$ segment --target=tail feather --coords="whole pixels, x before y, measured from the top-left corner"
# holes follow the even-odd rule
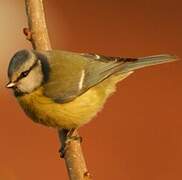
[[[145,57],[138,58],[138,60],[133,62],[130,62],[126,63],[126,64],[123,70],[126,72],[131,71],[145,67],[154,65],[166,63],[171,62],[178,60],[178,58],[176,56],[167,54],[163,54],[165,55],[157,55]]]

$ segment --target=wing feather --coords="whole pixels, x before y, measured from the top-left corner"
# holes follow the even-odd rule
[[[82,54],[60,51],[50,51],[48,55],[49,56],[50,70],[51,70],[49,80],[45,83],[44,88],[44,94],[59,103],[64,103],[68,102],[72,100],[100,82],[107,78],[113,74],[121,70],[124,63],[128,61],[134,61],[137,59],[126,58],[112,57],[108,57],[100,55],[92,54]]]

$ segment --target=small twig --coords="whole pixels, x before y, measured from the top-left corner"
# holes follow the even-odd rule
[[[27,40],[32,41],[32,34],[29,28],[23,28],[23,32],[26,37]]]
[[[48,31],[46,26],[45,17],[42,0],[25,0],[26,9],[28,20],[28,28],[24,28],[23,31],[27,38],[32,44],[33,48],[37,50],[51,50],[51,46],[48,34]],[[71,141],[66,149],[66,151],[64,157],[70,180],[84,180],[91,179],[91,177],[87,170],[86,164],[84,158],[80,144],[78,141]],[[62,144],[65,144],[66,136],[67,132],[66,130],[63,130],[59,131],[59,137]]]

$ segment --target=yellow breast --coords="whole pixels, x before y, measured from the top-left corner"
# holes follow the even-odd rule
[[[116,82],[125,78],[128,74],[127,75],[113,76],[102,82],[96,86],[90,89],[86,92],[72,101],[67,103],[62,104],[56,103],[51,99],[43,95],[43,88],[40,88],[33,92],[17,98],[20,104],[26,113],[27,115],[31,117],[33,121],[49,126],[59,128],[67,128],[67,129],[80,127],[82,125],[86,123],[95,116],[98,111],[100,111],[108,96],[114,92]]]

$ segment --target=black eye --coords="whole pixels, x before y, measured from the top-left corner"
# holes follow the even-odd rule
[[[20,76],[22,77],[20,78],[26,77],[28,75],[29,71],[26,71],[22,72]]]

